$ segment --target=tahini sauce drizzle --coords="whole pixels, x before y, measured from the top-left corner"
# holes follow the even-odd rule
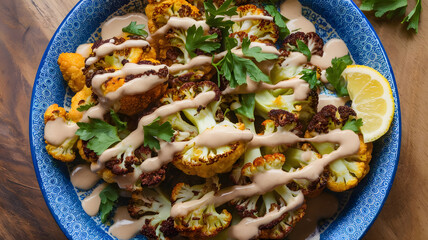
[[[100,179],[99,175],[98,174],[91,171],[89,165],[85,164],[78,164],[72,171],[70,175],[70,180],[73,186],[80,189],[87,190],[88,190],[94,186]]]
[[[98,213],[101,201],[101,199],[99,195],[102,190],[108,186],[108,184],[107,183],[103,183],[96,187],[91,194],[82,201],[82,206],[84,211],[90,216],[94,216]]]
[[[114,236],[120,239],[129,239],[135,236],[141,229],[141,228],[145,223],[146,218],[144,217],[139,218],[141,219],[135,220],[137,219],[132,219],[129,214],[126,206],[122,206],[122,207],[117,208],[115,215],[113,219],[114,220],[114,224],[109,228],[109,232]]]
[[[283,2],[280,6],[280,13],[290,20],[287,25],[291,32],[298,31],[304,32],[306,33],[311,32],[315,32],[315,28],[313,24],[302,15],[302,6],[298,0],[288,0]],[[315,55],[312,56],[310,63],[319,67],[324,70],[331,66],[331,60],[336,57],[338,58],[347,55],[349,52],[347,47],[343,40],[339,39],[331,39],[323,46],[324,53],[322,57]]]
[[[102,39],[107,39],[119,36],[123,33],[121,29],[127,26],[132,22],[136,22],[137,25],[144,24],[145,26],[144,30],[145,29],[148,34],[150,34],[147,28],[148,24],[148,19],[146,15],[141,13],[131,13],[121,16],[116,16],[102,24],[101,29],[101,35]]]
[[[78,127],[75,123],[71,122],[66,122],[63,118],[59,117],[58,118],[52,121],[48,121],[45,126],[44,135],[44,137],[48,143],[53,145],[56,146],[60,146],[65,141],[69,138],[73,138],[75,135],[76,130],[77,132]]]
[[[302,10],[302,5],[297,1],[299,0],[288,0],[283,2],[280,6],[280,11],[282,15],[289,19],[289,20],[286,25],[291,32],[296,32],[298,31],[307,33],[310,32],[315,32],[315,28],[314,25],[301,14]]]
[[[149,42],[145,40],[136,40],[130,39],[118,45],[114,44],[115,40],[111,39],[108,43],[105,43],[101,45],[97,48],[92,51],[95,53],[95,56],[91,57],[88,58],[85,63],[88,66],[93,64],[100,60],[103,57],[115,51],[122,50],[127,48],[131,48],[136,47],[140,48],[144,47],[149,46]]]

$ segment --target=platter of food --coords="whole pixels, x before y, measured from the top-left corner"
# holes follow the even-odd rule
[[[241,239],[360,239],[372,224],[386,199],[394,178],[400,152],[401,130],[399,101],[392,68],[380,41],[367,19],[352,1],[334,0],[312,1],[308,0],[264,1],[202,1],[184,0],[144,1],[136,0],[81,1],[73,8],[55,33],[41,61],[33,89],[30,117],[30,138],[33,161],[39,184],[51,213],[68,239],[172,239],[176,238]]]

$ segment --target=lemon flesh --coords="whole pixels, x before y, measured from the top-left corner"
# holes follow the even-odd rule
[[[352,103],[352,107],[356,112],[358,117],[363,119],[363,126],[360,128],[364,138],[364,142],[372,142],[378,139],[387,132],[391,124],[393,118],[395,105],[390,85],[386,78],[382,76],[379,72],[367,66],[355,65],[349,65],[341,75],[347,80],[347,87]]]

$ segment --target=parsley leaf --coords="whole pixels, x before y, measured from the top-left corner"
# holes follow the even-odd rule
[[[363,122],[361,118],[357,119],[348,119],[348,120],[342,128],[342,130],[351,130],[357,133],[361,131],[360,130],[361,126],[363,126]]]
[[[302,79],[309,83],[310,87],[310,89],[314,90],[315,89],[319,86],[321,85],[321,81],[317,79],[317,75],[316,71],[309,69],[303,69],[303,71],[299,74],[303,74],[304,75],[300,78]]]
[[[192,58],[196,56],[195,52],[193,52],[197,49],[199,49],[207,53],[210,53],[220,48],[221,44],[216,42],[208,41],[209,40],[218,38],[218,35],[216,33],[211,35],[204,36],[204,31],[202,27],[201,26],[197,28],[193,24],[187,31],[186,42],[185,47],[189,54]]]
[[[76,109],[80,112],[87,111],[89,109],[94,106],[95,106],[95,103],[91,102],[83,105],[81,105]]]
[[[142,24],[137,25],[135,21],[133,21],[126,27],[122,28],[122,31],[125,32],[144,37],[147,37],[148,35],[148,33],[144,30],[145,26],[146,25]]]
[[[230,87],[234,88],[239,85],[246,84],[246,79],[247,73],[253,81],[259,82],[260,81],[269,82],[269,77],[262,72],[252,60],[240,57],[231,52],[231,49],[237,45],[237,39],[225,37],[225,44],[228,51],[224,58],[217,63],[213,63],[213,66],[218,70],[218,74],[224,75],[224,76],[229,82]]]
[[[391,19],[393,17],[400,17],[405,15],[406,9],[408,5],[408,0],[363,0],[361,6],[360,4],[360,9],[364,11],[375,11],[375,16],[378,17],[386,16],[387,19]],[[415,8],[410,12],[408,16],[403,19],[402,24],[406,22],[409,23],[407,30],[413,29],[418,33],[418,25],[422,7],[421,4],[421,0],[417,0]]]
[[[270,53],[264,53],[260,51],[263,50],[259,47],[255,47],[249,48],[251,42],[248,38],[244,38],[242,44],[242,50],[244,55],[249,57],[253,57],[257,62],[261,62],[265,60],[271,60],[276,59],[279,57],[277,55]]]
[[[306,56],[309,63],[310,59],[311,61],[311,56],[312,56],[311,52],[307,45],[302,41],[298,39],[297,38],[296,44],[297,42],[297,47],[296,51],[300,52]]]
[[[114,205],[116,204],[119,197],[119,193],[118,189],[115,184],[110,184],[99,193],[99,196],[101,200],[100,209],[100,214],[101,222],[103,223],[107,222],[108,219],[112,212]]]
[[[92,150],[98,155],[100,155],[107,149],[112,145],[120,141],[120,139],[117,133],[117,128],[99,119],[90,118],[90,123],[80,122],[76,123],[80,128],[75,132],[81,139],[88,142],[87,147]]]
[[[414,29],[416,33],[418,32],[418,28],[419,20],[422,8],[421,4],[421,0],[418,0],[414,9],[405,17],[401,23],[407,22],[408,23],[407,30]]]
[[[148,146],[150,148],[155,148],[159,150],[160,148],[160,144],[158,139],[161,139],[168,142],[171,142],[171,138],[173,137],[174,131],[172,128],[171,124],[168,122],[162,123],[164,124],[159,124],[160,118],[156,118],[152,123],[148,125],[143,127],[144,133],[144,146]]]
[[[206,18],[206,22],[209,26],[213,27],[230,28],[234,23],[233,21],[229,20],[224,21],[224,17],[219,17],[222,16],[230,16],[237,15],[237,6],[231,7],[230,6],[233,1],[234,0],[227,0],[217,9],[214,4],[212,0],[207,0],[209,1],[204,1],[205,13]]]
[[[266,5],[264,8],[274,19],[275,24],[279,27],[279,39],[283,39],[290,34],[290,32],[286,24],[286,22],[289,20],[286,18],[278,11],[276,6],[272,5]]]
[[[253,93],[251,94],[242,94],[239,96],[240,100],[241,107],[240,107],[233,111],[237,112],[236,113],[246,117],[250,119],[250,120],[254,120],[254,116],[255,100],[255,94]]]
[[[341,76],[342,72],[346,69],[347,66],[353,64],[353,62],[349,55],[347,55],[340,58],[334,58],[331,63],[332,63],[332,67],[327,68],[326,71],[326,77],[329,82],[335,89],[338,96],[340,97],[349,95],[348,91],[347,90],[347,85],[346,80],[342,77]]]
[[[118,114],[112,109],[111,108],[110,113],[111,117],[114,124],[117,128],[119,132],[125,130],[127,127],[127,122],[121,121]]]

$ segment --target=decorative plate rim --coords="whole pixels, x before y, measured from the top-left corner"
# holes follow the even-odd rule
[[[88,0],[79,0],[73,8],[68,13],[56,30],[49,42],[41,59],[35,78],[32,91],[31,102],[29,114],[29,139],[33,164],[39,186],[46,204],[51,214],[62,231],[68,239],[74,239],[63,222],[58,217],[58,216],[53,209],[51,204],[48,200],[46,190],[42,183],[43,181],[40,172],[38,168],[39,164],[37,160],[33,137],[34,130],[32,126],[34,120],[33,116],[36,88],[38,86],[41,72],[45,61],[51,49],[52,44],[68,19],[81,4]],[[398,138],[397,140],[398,144],[396,153],[398,154],[394,160],[395,165],[392,172],[391,178],[386,189],[384,198],[381,200],[381,204],[378,206],[375,214],[358,237],[359,240],[366,234],[379,215],[388,197],[395,178],[399,161],[401,150],[402,129],[401,112],[401,108],[395,76],[387,53],[377,33],[368,19],[355,3],[351,0],[345,0],[351,3],[354,9],[360,16],[364,22],[369,27],[375,38],[379,43],[381,52],[384,56],[386,61],[388,70],[391,74],[391,80],[394,84],[392,90],[395,94],[397,116],[394,116],[397,122]]]

